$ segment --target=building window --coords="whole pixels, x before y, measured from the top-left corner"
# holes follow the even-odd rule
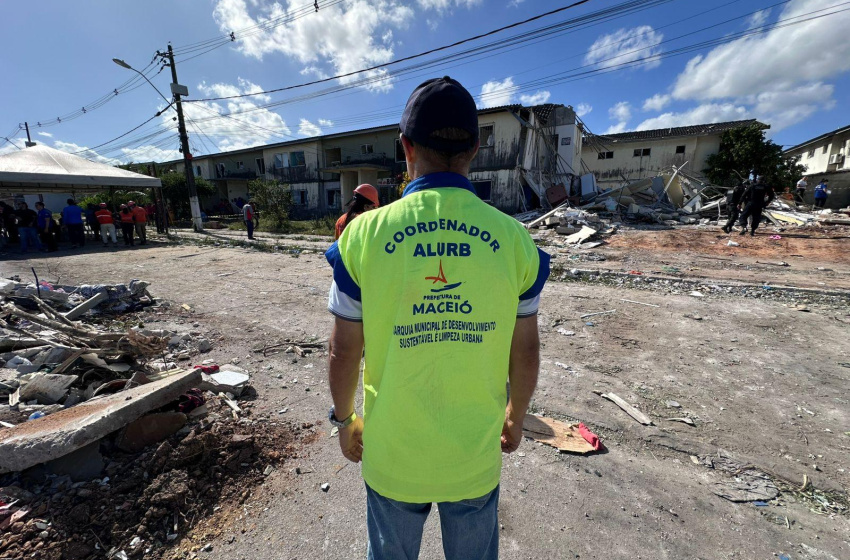
[[[680,146],[676,146],[676,154],[685,154],[686,145],[680,145]]]
[[[477,195],[481,200],[486,201],[491,201],[491,191],[492,181],[477,181],[471,183],[475,189]]]
[[[274,168],[276,169],[280,169],[284,167],[284,154],[280,153],[276,153],[275,155],[274,153]],[[288,164],[288,160],[286,160],[287,162]]]
[[[326,148],[325,151],[325,162],[326,166],[339,166],[342,160],[341,153],[341,148]]]
[[[340,190],[326,190],[327,200],[327,208],[340,208]]]
[[[641,149],[634,149],[633,156],[634,157],[641,157],[650,156],[651,152],[651,148],[645,148]]]
[[[302,167],[306,166],[305,154],[302,150],[297,152],[292,152],[289,154],[290,158],[289,157],[291,167]]]
[[[362,155],[374,154],[374,148],[372,144],[363,144],[360,146],[361,154]]]
[[[405,154],[404,153],[403,146],[400,139],[395,139],[395,163],[402,163],[406,162]]]
[[[257,171],[259,175],[264,175],[265,173],[265,163],[264,158],[256,158],[255,162],[257,167]]]
[[[598,159],[600,160],[609,159],[613,159],[614,155],[614,151],[604,151],[598,153]]]
[[[301,206],[307,206],[307,190],[294,190],[293,193],[293,204]]]
[[[216,164],[216,174],[217,178],[223,178],[225,175],[226,171],[225,164],[221,163],[217,163],[219,164]]]
[[[196,166],[195,171],[195,176],[197,177],[201,177],[202,175],[201,166]]]
[[[495,143],[494,132],[494,127],[493,123],[488,125],[480,126],[479,129],[479,133],[480,149],[488,148],[492,148]]]
[[[828,152],[828,145],[824,145],[822,149],[822,153],[825,154]]]
[[[815,150],[813,149],[809,151],[807,155],[807,158],[810,159],[814,157]]]
[[[236,169],[239,170],[244,170],[244,166],[243,161],[236,161]]]

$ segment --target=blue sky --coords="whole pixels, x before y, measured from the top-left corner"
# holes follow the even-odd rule
[[[702,0],[654,0],[624,15],[621,8],[609,16],[512,46],[401,75],[391,73],[402,64],[371,72],[368,85],[351,84],[352,77],[286,92],[186,104],[193,152],[200,154],[396,122],[412,88],[426,78],[448,74],[465,84],[482,106],[547,101],[575,106],[592,132],[601,133],[753,118],[772,124],[771,137],[780,144],[791,145],[847,124],[850,83],[850,4],[841,0]],[[35,141],[74,152],[100,145],[148,120],[166,104],[148,84],[133,84],[103,105],[76,118],[49,125],[57,116],[72,114],[135,76],[112,62],[120,57],[141,71],[170,40],[178,52],[178,79],[189,88],[191,99],[229,96],[289,86],[365,68],[438,47],[567,5],[567,0],[322,0],[317,14],[305,0],[197,0],[130,2],[4,2],[0,27],[9,50],[0,63],[5,86],[0,90],[0,132],[21,147],[25,136],[16,126],[28,120]],[[171,110],[120,140],[83,153],[87,158],[113,162],[177,159],[177,138]],[[624,1],[591,0],[582,5],[496,35],[417,60],[425,61],[491,42],[502,44],[511,36],[619,7]],[[169,97],[170,71],[150,67],[151,80]],[[209,44],[217,49],[189,51],[192,44],[223,37],[233,29],[237,40]],[[345,84],[349,89],[311,99],[308,94]],[[250,28],[271,17],[280,25]],[[0,137],[0,152],[16,149]]]

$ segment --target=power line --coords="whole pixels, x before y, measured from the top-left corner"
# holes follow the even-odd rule
[[[517,27],[584,4],[591,0],[579,0],[573,3],[518,22],[446,45],[370,67],[309,82],[264,91],[248,93],[230,96],[225,96],[192,100],[186,102],[212,101],[232,99],[274,93],[318,84],[340,79],[362,73],[377,70],[396,64],[445,50]]]

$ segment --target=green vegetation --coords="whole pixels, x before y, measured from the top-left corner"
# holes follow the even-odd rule
[[[329,236],[334,236],[335,217],[329,216],[312,220],[294,221],[288,221],[284,230],[270,227],[270,222],[264,219],[261,212],[260,223],[260,227],[255,230],[272,233],[300,235]],[[242,221],[229,224],[228,229],[240,231],[246,231],[246,226]]]
[[[806,166],[798,164],[796,159],[783,156],[782,147],[765,138],[765,131],[755,126],[729,130],[723,133],[718,153],[709,156],[706,161],[707,167],[703,171],[712,183],[725,187],[733,186],[742,179],[746,179],[751,171],[764,177],[764,181],[778,192],[782,192],[793,187],[806,170]]]

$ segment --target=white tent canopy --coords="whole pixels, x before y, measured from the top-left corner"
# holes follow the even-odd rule
[[[114,167],[110,165],[90,161],[78,156],[45,146],[38,145],[0,156],[0,195],[9,194],[43,194],[53,192],[70,193],[81,193],[100,192],[110,187],[117,187],[125,189],[142,188],[162,188],[160,179]]]

